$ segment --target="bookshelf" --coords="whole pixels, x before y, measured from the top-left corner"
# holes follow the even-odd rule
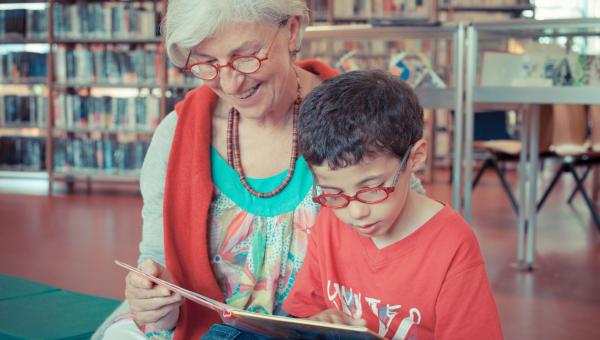
[[[529,0],[308,0],[312,12],[311,23],[317,25],[324,24],[331,25],[336,24],[367,23],[375,25],[388,26],[428,25],[440,22],[450,22],[454,23],[474,21],[490,18],[497,20],[504,18],[517,18],[528,12],[533,16],[534,7]]]
[[[530,0],[484,0],[480,1],[466,0],[439,0],[437,13],[440,20],[447,22],[473,22],[496,21],[506,20],[523,17],[534,17],[535,7]]]
[[[380,69],[389,71],[401,77],[414,87],[415,91],[426,111],[426,121],[425,134],[431,142],[429,152],[437,157],[431,157],[425,169],[424,180],[433,181],[433,159],[444,160],[450,164],[451,145],[456,144],[450,131],[454,127],[461,129],[461,120],[451,120],[449,111],[462,112],[464,31],[462,25],[384,27],[367,24],[355,25],[312,26],[307,29],[301,50],[300,59],[313,58],[320,59],[343,72],[359,69]],[[411,69],[408,75],[402,70]]]
[[[47,176],[51,194],[55,181],[92,183],[97,181],[136,184],[139,167],[154,128],[187,91],[198,86],[199,82],[168,62],[163,44],[158,33],[158,25],[167,0],[103,1],[94,0],[0,1],[0,57],[0,114],[0,178],[11,173],[19,177],[35,173]],[[438,21],[439,12],[460,9],[440,0],[307,0],[315,27],[324,24],[369,23],[371,33],[362,33],[368,39],[376,40],[379,27],[400,24],[418,25],[435,40],[437,36],[426,27]],[[456,96],[453,89],[438,89],[418,88],[420,95],[431,108],[451,108]],[[444,38],[438,53],[431,57],[436,66],[454,59],[453,51],[457,50],[453,43]],[[360,58],[383,61],[389,60],[389,50],[376,48]],[[35,111],[16,109],[7,118],[5,100],[15,109],[15,102],[26,102]],[[448,118],[442,118],[442,123],[432,128],[450,140]],[[440,67],[445,80],[454,79],[454,69]],[[345,31],[356,34],[353,29],[342,28],[332,33],[340,41]]]
[[[387,25],[396,25],[400,24],[407,25],[426,24],[431,22],[436,11],[437,0],[308,0],[308,4],[311,11],[311,24],[315,25],[324,24],[330,25],[337,24],[364,23]]]
[[[55,181],[66,182],[71,189],[76,182],[92,183],[101,182],[137,185],[139,170],[154,129],[183,93],[199,84],[168,63],[165,50],[158,31],[158,26],[167,0],[105,1],[69,1],[65,0],[35,1],[10,1],[0,1],[0,178],[47,178],[48,192],[52,193]]]
[[[47,63],[48,37],[42,28],[46,11],[46,4],[31,4],[27,10],[3,1],[0,5],[0,60],[0,162],[0,176],[16,178],[42,178],[47,177],[45,161],[47,152],[48,129],[45,111],[47,104]]]

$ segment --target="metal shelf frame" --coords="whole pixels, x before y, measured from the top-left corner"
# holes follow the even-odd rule
[[[367,24],[360,25],[311,26],[307,28],[304,38],[307,42],[314,40],[392,40],[409,39],[432,40],[447,40],[452,42],[452,86],[445,88],[431,88],[421,87],[414,89],[424,107],[432,109],[449,109],[455,112],[454,131],[463,131],[463,112],[465,33],[463,24],[435,26],[419,26],[381,27]],[[460,171],[454,171],[452,180],[453,194],[452,202],[454,207],[458,207],[460,203]],[[462,158],[461,148],[454,148],[453,163],[453,169],[459,169]],[[462,145],[460,139],[462,134],[454,133],[453,145]]]
[[[489,103],[511,104],[600,104],[600,87],[583,86],[563,87],[501,87],[479,86],[476,80],[478,57],[479,53],[478,42],[484,39],[532,39],[542,37],[577,36],[591,36],[600,37],[600,18],[589,19],[529,20],[514,20],[509,22],[487,23],[476,23],[468,26],[466,36],[467,51],[466,60],[465,114],[464,138],[460,139],[464,148],[464,164],[456,169],[462,169],[463,177],[463,190],[462,211],[468,221],[471,217],[472,191],[473,134],[474,112],[474,104]],[[521,134],[522,145],[519,164],[519,191],[520,207],[518,215],[517,267],[524,270],[533,270],[535,263],[535,258],[537,219],[536,213],[539,125],[539,108],[534,105],[530,111],[525,113],[523,130]],[[462,130],[457,130],[457,134],[462,134]]]

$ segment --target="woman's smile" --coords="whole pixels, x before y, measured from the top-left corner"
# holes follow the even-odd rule
[[[261,83],[258,84],[245,91],[238,96],[238,99],[244,100],[249,98],[255,94],[259,88],[261,84]]]

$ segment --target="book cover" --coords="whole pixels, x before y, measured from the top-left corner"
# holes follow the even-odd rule
[[[258,314],[233,307],[218,301],[214,300],[192,291],[187,290],[172,283],[147,274],[134,267],[119,261],[114,261],[117,265],[134,272],[158,284],[178,293],[189,300],[213,310],[219,314],[224,323],[240,329],[278,338],[297,339],[316,339],[333,336],[343,339],[385,339],[365,327],[336,324],[282,316]]]

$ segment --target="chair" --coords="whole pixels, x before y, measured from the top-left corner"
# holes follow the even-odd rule
[[[594,202],[586,190],[584,182],[594,166],[600,163],[600,142],[600,132],[592,132],[592,148],[588,142],[588,119],[586,109],[583,105],[576,105],[554,104],[553,109],[554,114],[553,121],[553,141],[551,149],[555,158],[559,160],[560,165],[542,196],[537,206],[538,212],[564,173],[570,173],[575,181],[575,188],[568,200],[568,204],[572,202],[577,193],[581,194],[593,220],[600,231],[600,219]],[[600,108],[592,106],[589,111],[593,122],[598,121],[600,124]],[[584,168],[583,175],[578,174],[577,168]],[[597,185],[594,185],[593,191],[596,192]]]
[[[505,172],[505,166],[507,162],[518,163],[521,149],[521,141],[514,139],[513,134],[509,130],[507,115],[507,111],[501,110],[476,112],[474,122],[474,152],[482,161],[473,181],[473,190],[474,190],[485,171],[489,169],[494,171],[497,175],[504,190],[509,199],[514,212],[518,215],[518,203],[506,179]],[[542,161],[549,156],[548,150],[550,145],[550,138],[549,129],[551,121],[550,107],[542,107],[540,111],[540,143],[539,148]]]

